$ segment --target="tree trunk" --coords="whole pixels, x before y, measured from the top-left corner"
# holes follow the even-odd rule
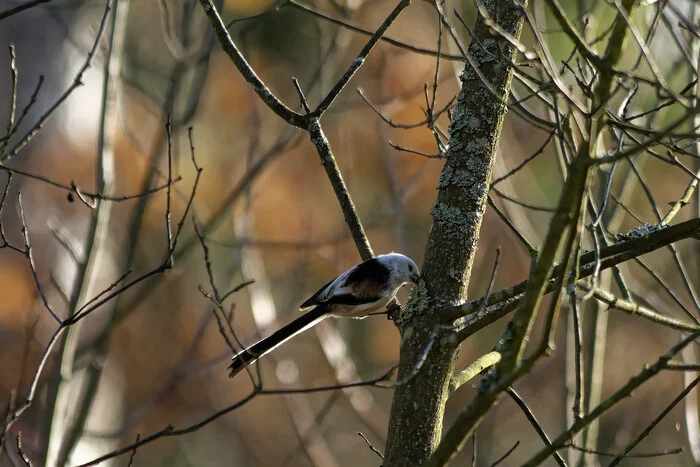
[[[440,315],[441,310],[465,301],[490,184],[499,139],[506,110],[504,103],[508,98],[513,70],[507,62],[515,60],[516,49],[488,27],[480,14],[474,29],[475,36],[468,51],[472,64],[479,68],[478,74],[468,62],[461,77],[461,90],[452,115],[449,147],[438,185],[439,193],[432,209],[433,223],[426,248],[421,282],[414,290],[406,310],[397,321],[401,334],[401,349],[398,382],[391,409],[385,466],[419,465],[426,461],[440,440],[448,386],[456,359],[459,343],[455,334],[449,331],[435,332],[442,325],[450,325]],[[523,8],[508,0],[497,2],[483,2],[484,10],[506,31],[518,39],[522,28]],[[423,365],[418,365],[429,345],[430,349]],[[484,85],[480,73],[490,84],[490,89]]]

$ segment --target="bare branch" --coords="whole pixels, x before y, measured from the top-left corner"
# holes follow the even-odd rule
[[[0,12],[0,20],[1,20],[26,10],[38,5],[45,3],[48,3],[52,0],[28,0],[28,1]]]
[[[45,307],[56,322],[60,325],[62,324],[62,320],[57,316],[49,304],[38,277],[38,275],[34,261],[29,239],[21,193],[18,193],[18,202],[21,224],[21,232],[23,237],[25,250],[24,249],[25,257],[26,255],[38,291]]]
[[[343,89],[363,64],[367,57],[374,47],[380,40],[391,25],[398,17],[405,8],[409,6],[411,0],[401,0],[371,37],[360,52],[357,57],[336,84],[323,99],[313,113],[314,117],[320,118],[330,106]],[[314,121],[309,121],[308,129],[311,131],[311,125]]]
[[[610,464],[611,467],[617,465],[626,457],[628,457],[630,451],[641,442],[666,415],[693,390],[698,383],[700,383],[700,376],[698,376],[669,404],[667,406],[639,435],[626,446],[622,452],[615,457]]]
[[[692,342],[700,336],[700,332],[696,332],[691,334],[676,345],[663,355],[653,364],[644,369],[611,395],[611,396],[596,407],[578,421],[569,429],[563,433],[553,441],[551,446],[542,450],[524,465],[528,467],[538,465],[551,455],[551,453],[560,448],[565,446],[567,441],[575,434],[581,430],[590,423],[604,414],[630,395],[632,391],[664,369],[666,364],[670,360],[687,345]]]
[[[480,357],[469,365],[463,370],[451,378],[450,383],[449,392],[452,393],[458,389],[463,385],[485,370],[491,367],[500,361],[501,357],[500,352],[492,351]]]
[[[384,459],[384,455],[371,443],[363,433],[359,432],[356,433],[366,442],[366,443],[371,450],[375,453],[382,459]]]
[[[272,93],[248,63],[241,53],[229,34],[212,0],[198,0],[203,10],[209,19],[221,46],[242,75],[251,86],[254,91],[272,111],[289,124],[301,128],[306,128],[306,119],[301,115],[295,112],[290,109]]]
[[[583,290],[592,292],[592,296],[610,307],[627,313],[634,316],[635,315],[664,326],[674,329],[687,332],[696,332],[700,327],[696,324],[686,323],[663,315],[646,307],[620,299],[609,293],[603,290],[591,287],[584,282],[578,282],[575,286]]]
[[[551,442],[544,429],[537,420],[534,414],[516,391],[512,387],[507,390],[508,394],[524,414],[535,430],[540,438],[546,446],[550,446]],[[556,450],[553,454],[555,460],[559,466],[565,467],[566,463]]]
[[[37,122],[26,134],[9,152],[0,154],[0,163],[6,163],[10,160],[29,143],[29,142],[41,129],[48,120],[52,117],[55,112],[77,88],[82,85],[82,78],[85,72],[90,68],[93,58],[104,32],[107,18],[111,9],[111,0],[105,0],[105,8],[95,40],[90,50],[84,63],[75,76],[73,82],[54,103],[47,112],[42,115]]]
[[[312,15],[316,17],[361,34],[367,36],[372,36],[374,32],[360,27],[348,22],[331,16],[325,13],[319,11],[296,0],[288,0],[281,6],[288,6]],[[389,37],[384,36],[380,39],[388,44],[420,54],[434,56],[438,55],[437,51],[416,46],[404,41],[399,40]],[[458,61],[462,61],[463,57],[456,55],[444,54],[443,52],[441,55],[444,59]]]
[[[289,394],[303,394],[332,391],[350,387],[375,386],[389,378],[393,370],[374,379],[352,383],[327,386],[321,386],[298,389],[256,389],[251,392],[235,403],[216,412],[194,424],[179,428],[169,425],[157,432],[143,438],[139,441],[123,447],[109,453],[86,463],[81,464],[75,467],[88,467],[99,464],[109,459],[117,457],[158,439],[165,437],[173,437],[194,432],[223,416],[241,407],[249,402],[257,396],[271,396]]]

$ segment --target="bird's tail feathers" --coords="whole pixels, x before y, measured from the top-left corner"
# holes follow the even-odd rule
[[[326,305],[322,304],[312,309],[300,317],[276,331],[271,335],[261,340],[233,357],[231,365],[229,367],[229,377],[233,378],[237,374],[242,371],[245,367],[253,363],[282,344],[296,335],[310,328],[320,321],[328,316]]]

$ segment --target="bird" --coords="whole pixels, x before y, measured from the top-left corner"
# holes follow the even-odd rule
[[[293,337],[310,328],[327,317],[338,317],[363,318],[389,304],[401,287],[410,282],[418,283],[420,272],[415,262],[403,254],[391,252],[364,261],[355,265],[325,285],[301,304],[299,309],[307,312],[300,317],[258,342],[235,355],[229,368],[229,377],[233,377],[245,368]]]

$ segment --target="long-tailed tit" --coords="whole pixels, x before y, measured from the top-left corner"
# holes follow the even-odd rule
[[[381,255],[358,264],[338,276],[301,304],[300,309],[310,311],[233,357],[229,376],[233,377],[247,366],[296,335],[308,329],[327,317],[342,317],[361,318],[388,305],[402,286],[409,282],[417,283],[419,276],[419,269],[413,260],[401,254],[391,253]]]

